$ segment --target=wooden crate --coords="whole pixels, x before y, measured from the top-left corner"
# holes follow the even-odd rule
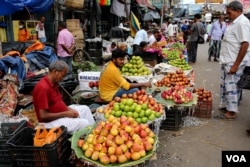
[[[212,101],[208,101],[198,100],[197,104],[195,108],[195,111],[194,116],[198,117],[207,118],[211,118],[212,114],[212,103],[213,103]]]

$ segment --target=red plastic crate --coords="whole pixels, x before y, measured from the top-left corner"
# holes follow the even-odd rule
[[[211,118],[212,114],[212,103],[213,103],[212,101],[208,101],[198,100],[197,104],[195,108],[195,111],[194,116],[198,117],[207,118]]]

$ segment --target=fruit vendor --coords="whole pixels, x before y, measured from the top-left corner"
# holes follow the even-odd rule
[[[69,67],[63,60],[58,60],[54,62],[49,66],[49,71],[48,75],[43,78],[38,82],[33,91],[33,102],[35,109],[38,121],[44,124],[46,128],[50,128],[58,126],[63,126],[67,127],[68,133],[72,133],[77,130],[85,128],[86,126],[93,125],[95,122],[93,118],[92,114],[90,110],[87,106],[83,105],[73,105],[67,106],[64,102],[58,88],[58,83],[61,82],[66,75]]]
[[[144,41],[140,42],[140,45],[139,49],[134,52],[133,55],[137,56],[144,57],[146,51],[148,46],[148,43]]]
[[[111,101],[114,97],[119,96],[117,97],[122,97],[123,94],[131,94],[135,92],[141,87],[151,87],[151,83],[150,82],[140,83],[129,83],[121,74],[120,68],[122,68],[124,64],[125,57],[127,53],[118,48],[112,52],[112,60],[107,63],[104,68],[101,74],[99,82],[99,91],[101,99],[105,101]]]

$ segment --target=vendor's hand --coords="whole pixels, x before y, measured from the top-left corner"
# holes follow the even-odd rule
[[[65,115],[66,113],[66,117],[72,118],[76,118],[79,117],[79,113],[75,110],[70,110],[66,111]]]

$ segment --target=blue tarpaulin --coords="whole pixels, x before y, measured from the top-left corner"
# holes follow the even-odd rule
[[[9,15],[19,11],[21,11],[25,9],[29,11],[30,12],[44,12],[48,10],[51,5],[52,5],[54,1],[52,0],[0,0],[0,16],[3,15]]]

